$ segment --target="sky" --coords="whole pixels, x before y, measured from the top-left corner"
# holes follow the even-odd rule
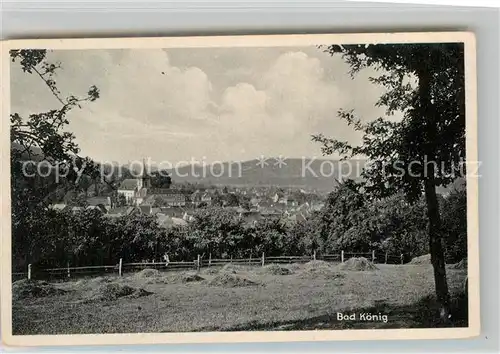
[[[61,62],[61,67],[55,79],[62,95],[84,96],[91,85],[96,85],[100,91],[100,98],[70,112],[68,130],[74,133],[82,155],[89,156],[97,161],[126,163],[149,157],[153,163],[165,162],[174,164],[193,161],[243,161],[261,157],[321,157],[321,145],[311,141],[311,135],[319,133],[357,144],[361,137],[336,116],[339,109],[353,109],[362,120],[367,121],[384,115],[384,109],[374,105],[385,89],[369,82],[367,78],[377,74],[370,69],[364,70],[353,79],[348,75],[349,67],[340,56],[331,56],[316,47],[126,49],[100,50],[61,50],[49,52],[47,58],[50,62]],[[37,75],[23,73],[18,63],[11,63],[11,111],[25,115],[59,108],[60,105]]]

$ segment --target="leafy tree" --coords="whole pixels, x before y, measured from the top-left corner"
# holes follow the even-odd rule
[[[207,208],[208,206],[207,202],[203,201],[204,202],[200,202],[197,207],[197,208],[202,209]]]
[[[455,263],[467,257],[467,198],[465,189],[459,190],[455,189],[450,192],[450,194],[441,201],[441,213],[443,222],[443,226],[446,250],[446,258],[448,263]]]
[[[321,135],[313,136],[314,140],[323,144],[323,154],[339,153],[345,157],[366,156],[371,163],[364,171],[365,191],[377,199],[388,196],[402,190],[410,201],[418,200],[424,193],[427,207],[429,246],[433,266],[437,299],[441,306],[441,317],[445,322],[449,316],[449,296],[442,240],[443,235],[436,187],[447,185],[455,179],[465,157],[465,120],[464,47],[462,43],[431,44],[331,45],[323,49],[332,55],[340,54],[350,66],[352,76],[364,68],[371,67],[382,73],[371,81],[385,87],[387,91],[380,98],[377,105],[386,107],[388,116],[398,111],[403,112],[403,119],[399,122],[390,121],[380,118],[364,123],[356,117],[353,111],[340,111],[339,116],[364,135],[361,145],[353,146],[347,142],[328,138]],[[412,86],[412,78],[417,84]]]
[[[222,207],[224,203],[224,196],[220,194],[218,190],[216,190],[212,197],[211,205],[217,207]]]
[[[55,79],[55,73],[61,67],[61,63],[51,63],[46,60],[47,50],[11,50],[10,55],[12,62],[18,63],[25,73],[35,75],[41,79],[60,104],[58,108],[24,117],[17,113],[12,113],[10,117],[11,159],[11,195],[13,239],[13,249],[28,250],[31,235],[34,229],[33,216],[43,214],[43,209],[53,200],[55,195],[60,195],[61,181],[57,181],[54,176],[64,176],[63,180],[66,190],[78,189],[78,176],[77,172],[95,177],[98,175],[95,165],[90,159],[79,156],[79,149],[74,140],[74,135],[65,129],[69,123],[67,116],[68,112],[75,108],[81,107],[82,103],[95,101],[99,96],[99,91],[95,86],[91,86],[86,94],[79,98],[73,95],[65,97],[58,90]],[[44,163],[51,176],[45,178],[36,173],[26,174],[23,170],[26,160],[39,166]],[[23,264],[28,263],[31,252],[26,251]]]
[[[117,193],[116,194],[116,206],[119,207],[123,207],[128,205],[127,200],[125,196],[125,195]]]
[[[289,245],[288,241],[288,231],[287,227],[283,221],[278,219],[262,219],[257,222],[250,231],[252,232],[252,240],[253,248],[256,252],[256,254],[260,254],[262,252],[269,256],[279,256],[285,253]]]
[[[72,200],[68,202],[68,205],[72,206],[81,207],[86,207],[90,204],[88,204],[86,196],[83,194],[78,194]]]
[[[365,198],[359,191],[359,187],[349,180],[340,184],[337,189],[329,194],[324,207],[320,212],[321,218],[321,228],[320,235],[323,248],[323,252],[329,253],[344,249],[360,251],[366,251],[370,250],[372,245],[367,237],[365,232],[360,233],[360,224],[365,217],[367,211]]]
[[[247,210],[250,210],[252,206],[251,203],[251,198],[247,195],[243,195],[240,197],[240,201],[239,205],[243,208]]]
[[[234,256],[238,253],[239,246],[244,237],[245,233],[242,220],[238,218],[237,214],[233,211],[222,208],[207,208],[198,210],[193,214],[194,220],[189,226],[191,243],[195,251],[199,253],[210,253],[214,256],[223,257]]]
[[[169,189],[172,183],[171,177],[168,173],[167,171],[156,171],[151,174],[151,187],[156,188],[162,188]]]
[[[240,205],[240,201],[237,195],[233,193],[229,193],[227,194],[226,195],[226,205],[230,207],[236,207]]]
[[[316,251],[321,253],[324,249],[324,244],[320,236],[321,228],[321,216],[317,211],[303,222],[297,222],[292,225],[289,231],[289,234],[287,242],[288,250],[287,254],[295,254],[297,255],[312,254]]]
[[[421,198],[413,204],[408,203],[401,194],[394,194],[396,195],[380,200],[373,201],[370,205],[365,219],[370,228],[377,234],[379,249],[383,252],[387,252],[393,255],[403,254],[407,257],[411,258],[428,253],[428,235],[426,231],[428,221],[427,221],[425,200]]]

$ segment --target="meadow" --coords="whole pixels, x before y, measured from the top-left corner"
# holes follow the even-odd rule
[[[55,282],[21,280],[13,283],[13,334],[76,334],[216,331],[281,330],[409,328],[435,327],[439,325],[437,307],[434,298],[434,282],[432,266],[428,264],[416,265],[393,265],[377,264],[375,268],[348,268],[320,261],[313,261],[306,264],[251,266],[227,265],[222,268],[203,268],[197,273],[193,271],[161,272],[152,269],[116,276],[94,277]],[[467,270],[449,267],[447,274],[453,301],[454,315],[448,326],[467,327],[467,302],[462,290]],[[338,321],[336,312],[386,314],[388,321]]]

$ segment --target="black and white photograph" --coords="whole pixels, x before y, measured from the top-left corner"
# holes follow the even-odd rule
[[[479,311],[477,181],[481,169],[477,157],[474,35],[463,32],[382,34],[241,36],[11,41],[4,43],[3,60],[4,111],[2,165],[7,172],[2,189],[2,262],[2,309],[3,340],[27,344],[27,339],[57,345],[59,335],[75,335],[60,341],[96,343],[83,335],[97,335],[98,341],[108,343],[134,343],[134,335],[156,334],[136,339],[163,342],[239,341],[361,338],[447,338],[470,337],[479,334]],[[211,332],[214,337],[196,337]]]

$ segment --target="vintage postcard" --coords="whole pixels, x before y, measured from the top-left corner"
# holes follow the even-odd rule
[[[301,341],[464,338],[479,336],[478,184],[475,38],[471,32],[431,32],[427,33],[390,33],[99,39],[21,40],[3,42],[2,187],[2,340],[9,346],[51,345]]]

